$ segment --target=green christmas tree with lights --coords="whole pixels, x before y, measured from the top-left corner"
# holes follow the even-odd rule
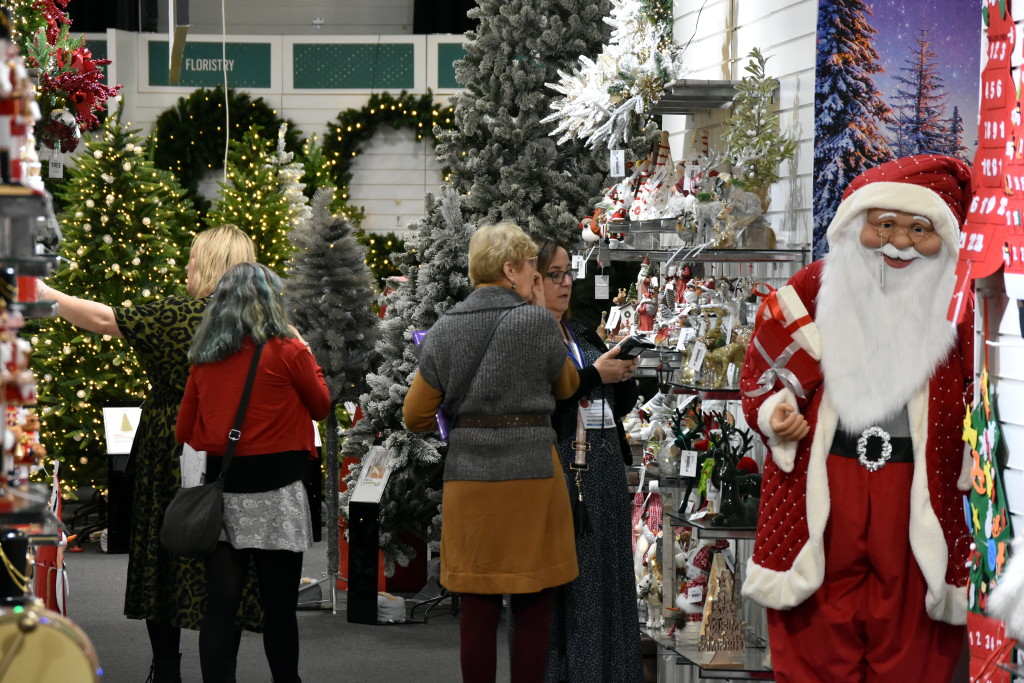
[[[405,243],[393,231],[384,235],[359,231],[356,235],[356,239],[366,248],[366,264],[370,267],[377,287],[381,287],[383,282],[390,277],[400,275],[401,271],[397,263],[396,255],[401,254],[405,249]]]
[[[301,179],[306,197],[312,199],[317,190],[324,188],[331,189],[333,198],[331,208],[333,214],[345,217],[354,228],[358,228],[365,216],[365,211],[360,207],[350,206],[337,190],[333,178],[333,167],[335,163],[327,154],[324,146],[320,143],[317,135],[313,134],[303,142],[300,159],[303,166],[303,174]]]
[[[207,226],[213,227],[224,224],[234,224],[249,235],[255,243],[257,260],[283,275],[285,262],[291,253],[292,248],[287,238],[294,209],[293,203],[286,195],[282,187],[274,141],[263,137],[259,128],[251,127],[240,140],[230,142],[227,166],[227,180],[219,183],[221,189],[218,199],[206,217]]]
[[[63,231],[60,267],[46,281],[57,290],[117,307],[136,305],[157,298],[183,293],[184,267],[197,218],[185,191],[170,172],[154,167],[137,132],[122,125],[119,112],[107,119],[100,134],[92,137],[56,193],[64,208],[58,218]],[[58,318],[42,320],[34,338],[33,368],[37,377],[43,444],[62,462],[62,485],[66,493],[83,486],[105,487],[107,463],[102,414],[103,406],[139,405],[149,391],[145,375],[131,350],[122,339],[87,333]]]

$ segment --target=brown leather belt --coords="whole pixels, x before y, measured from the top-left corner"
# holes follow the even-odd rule
[[[510,415],[466,415],[458,416],[453,428],[501,428],[524,427],[551,427],[551,420],[549,415],[531,414],[514,414]]]

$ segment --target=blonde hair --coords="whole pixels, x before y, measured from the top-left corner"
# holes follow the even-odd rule
[[[519,226],[511,222],[506,221],[480,227],[471,237],[468,256],[470,281],[474,285],[498,282],[504,275],[503,266],[507,261],[518,267],[527,259],[537,255],[538,250],[536,245]]]
[[[188,281],[187,288],[189,294],[196,298],[208,297],[214,290],[222,275],[231,268],[241,263],[256,262],[255,247],[250,237],[235,225],[226,224],[199,232],[194,239],[191,247],[190,258],[195,264]]]

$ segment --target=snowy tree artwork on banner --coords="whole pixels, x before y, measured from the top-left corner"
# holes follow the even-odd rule
[[[978,80],[981,31],[978,6],[959,0],[820,0],[817,25],[814,167],[814,256],[819,259],[828,250],[825,233],[848,183],[862,171],[894,158],[924,153],[946,154],[971,162],[977,145]]]

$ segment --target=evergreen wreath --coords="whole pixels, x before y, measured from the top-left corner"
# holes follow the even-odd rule
[[[153,159],[156,166],[174,172],[198,210],[205,213],[211,203],[198,194],[198,183],[207,173],[223,168],[225,141],[223,128],[224,122],[224,91],[222,85],[211,89],[199,88],[188,96],[180,98],[175,106],[162,112],[155,121],[151,138]],[[261,129],[261,137],[274,140],[282,123],[288,123],[285,139],[287,151],[300,150],[299,132],[293,122],[283,120],[260,96],[254,99],[247,93],[228,89],[228,99],[232,140],[239,140],[253,125]]]
[[[431,92],[417,96],[403,90],[397,97],[385,92],[372,94],[367,104],[358,109],[353,108],[340,112],[336,120],[330,123],[324,142],[325,155],[332,163],[332,176],[342,198],[348,200],[348,184],[352,178],[351,166],[353,160],[382,125],[387,125],[396,130],[407,128],[415,132],[417,141],[428,135],[436,146],[438,131],[455,128],[454,107],[441,105],[435,101]]]

